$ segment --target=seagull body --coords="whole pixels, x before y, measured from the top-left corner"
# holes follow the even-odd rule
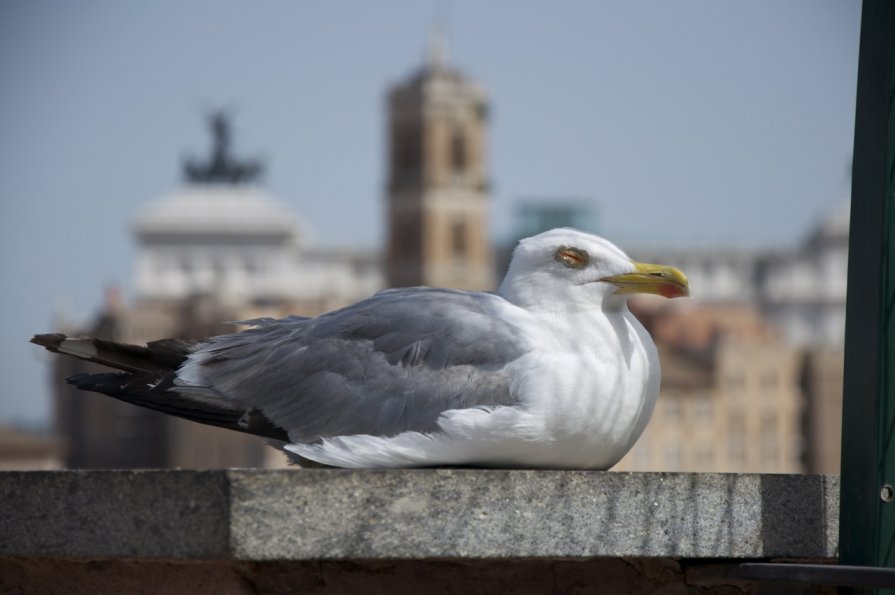
[[[524,353],[501,369],[510,386],[505,401],[472,407],[445,410],[439,415],[437,432],[408,431],[392,436],[357,435],[333,437],[313,444],[295,443],[284,448],[306,458],[333,466],[357,468],[471,464],[492,467],[561,468],[605,469],[611,467],[629,450],[646,425],[658,395],[660,369],[656,349],[643,328],[629,312],[620,315],[621,323],[614,327],[607,317],[584,311],[561,317],[551,312],[531,312],[492,296],[494,315],[528,329],[517,348]]]
[[[33,341],[55,351],[118,367],[124,373],[76,376],[68,380],[76,386],[198,421],[264,436],[296,457],[327,465],[352,468],[463,465],[502,467],[607,469],[619,461],[637,440],[648,422],[658,395],[661,371],[656,349],[647,332],[626,306],[631,293],[653,293],[671,297],[689,294],[687,278],[674,268],[636,263],[605,239],[570,229],[557,229],[520,241],[504,281],[496,293],[417,288],[387,290],[351,306],[314,318],[295,317],[249,321],[253,328],[191,345],[162,340],[142,348],[93,339],[70,339],[60,335],[37,335]]]

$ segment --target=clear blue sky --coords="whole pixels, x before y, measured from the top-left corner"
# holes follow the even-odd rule
[[[598,203],[603,234],[620,242],[727,243],[763,246],[794,245],[824,213],[848,199],[860,10],[857,0],[563,2],[475,1],[279,2],[109,2],[0,2],[0,183],[4,329],[2,335],[0,423],[39,422],[49,416],[46,359],[26,338],[51,328],[56,309],[85,320],[99,306],[104,285],[130,286],[133,255],[129,225],[144,203],[179,186],[179,159],[187,153],[204,154],[208,143],[202,115],[219,105],[235,111],[237,151],[268,158],[267,188],[295,209],[321,243],[378,246],[383,238],[384,91],[421,64],[427,31],[437,18],[446,24],[452,61],[488,88],[493,108],[490,149],[494,237],[509,235],[514,201],[524,197],[583,196]]]

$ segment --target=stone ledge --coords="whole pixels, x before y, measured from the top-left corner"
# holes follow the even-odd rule
[[[282,561],[345,560],[457,560],[634,558],[725,559],[788,558],[820,560],[837,558],[839,480],[835,477],[787,475],[630,473],[567,471],[436,469],[432,470],[255,470],[177,471],[162,470],[19,472],[0,472],[0,557],[19,558]]]

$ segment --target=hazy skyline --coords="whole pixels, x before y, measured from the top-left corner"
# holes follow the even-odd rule
[[[26,341],[32,333],[52,330],[54,312],[62,309],[79,321],[87,319],[101,305],[103,288],[111,283],[130,289],[133,252],[130,225],[143,205],[180,187],[180,158],[205,154],[208,144],[204,114],[220,106],[234,112],[236,152],[266,158],[265,188],[286,203],[312,231],[316,243],[378,247],[384,238],[385,90],[422,65],[427,31],[439,19],[447,33],[450,61],[487,88],[492,106],[488,162],[493,183],[492,230],[495,241],[510,235],[513,203],[523,198],[586,198],[597,204],[601,232],[618,243],[729,244],[763,247],[795,245],[821,216],[848,201],[860,9],[859,1],[656,2],[416,2],[408,0],[371,3],[237,2],[56,2],[0,3],[0,184],[5,314],[11,318],[2,335],[2,371],[6,387],[0,401],[0,422],[44,420],[49,410],[45,356]]]

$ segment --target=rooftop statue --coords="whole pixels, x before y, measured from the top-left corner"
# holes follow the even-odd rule
[[[188,183],[213,183],[232,184],[249,183],[260,177],[263,167],[260,160],[239,160],[230,153],[231,135],[231,125],[228,116],[222,111],[216,111],[207,118],[212,132],[213,142],[211,155],[207,161],[203,163],[191,158],[185,160],[183,166],[184,177]]]

